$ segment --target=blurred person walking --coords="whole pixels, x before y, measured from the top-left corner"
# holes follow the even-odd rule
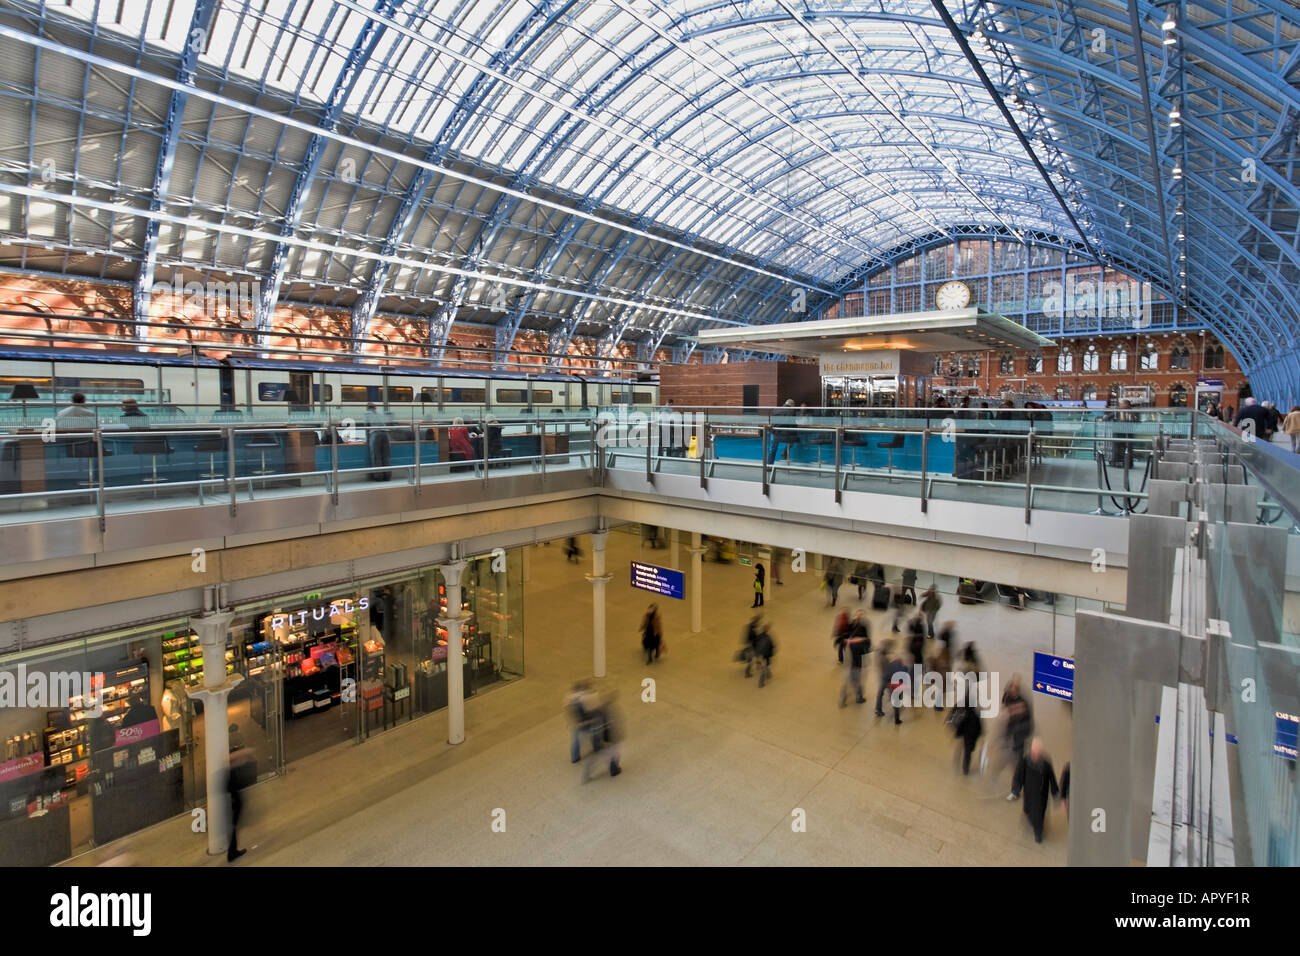
[[[566,542],[565,550],[566,560],[571,563],[580,563],[582,553],[579,547],[575,536],[570,536]]]
[[[1016,792],[1023,792],[1024,798],[1023,811],[1032,826],[1036,843],[1042,842],[1047,807],[1049,796],[1057,796],[1059,792],[1058,784],[1050,758],[1045,753],[1041,739],[1035,737],[1030,744],[1028,756],[1023,756],[1017,765],[1014,785]]]
[[[584,764],[582,783],[590,781],[592,767],[600,760],[609,759],[609,777],[617,777],[621,772],[622,744],[624,737],[621,715],[616,708],[617,692],[611,688],[598,698],[596,705],[597,736],[602,745],[590,755]]]
[[[837,651],[837,663],[844,664],[844,645],[848,638],[851,626],[848,611],[841,610],[832,627],[832,639]]]
[[[1282,430],[1290,438],[1290,446],[1293,453],[1300,452],[1300,406],[1293,406],[1283,421]]]
[[[662,631],[662,624],[655,604],[651,604],[641,622],[642,646],[646,653],[646,663],[650,664],[660,656],[663,648]]]
[[[905,568],[902,573],[902,591],[906,604],[915,606],[917,602],[917,597],[915,588],[916,584],[917,572],[913,569],[909,568]]]
[[[1006,751],[997,769],[998,773],[1009,763],[1017,768],[1024,757],[1025,747],[1033,731],[1033,718],[1029,703],[1022,695],[1019,675],[1015,674],[1011,678],[1001,700],[1002,709],[1006,722],[1004,735]],[[1021,793],[1017,778],[1013,779],[1012,788],[1007,797],[1008,802],[1019,798]]]
[[[899,688],[903,678],[907,677],[907,668],[900,657],[894,656],[894,644],[887,640],[880,648],[881,669],[880,680],[875,709],[875,717],[885,717],[882,705],[883,698],[886,692],[890,692],[895,726],[901,724],[900,707],[893,697],[893,692]]]
[[[229,798],[231,811],[230,820],[230,835],[227,852],[227,862],[232,862],[245,854],[247,850],[238,848],[237,827],[242,815],[243,803],[242,792],[256,782],[257,774],[257,758],[254,750],[246,745],[230,751],[229,760],[229,769],[226,775],[226,788]],[[242,737],[236,724],[237,742],[242,742]]]
[[[953,703],[954,709],[950,718],[956,737],[962,741],[962,775],[969,775],[971,756],[979,739],[983,732],[983,723],[978,705],[978,689],[976,676],[972,673],[962,673],[955,688],[960,696]]]
[[[863,600],[865,590],[868,583],[868,569],[865,562],[858,562],[855,566],[853,573],[850,578],[850,583],[856,585],[859,603]]]
[[[847,699],[850,688],[854,690],[857,704],[865,703],[862,686],[862,672],[871,649],[868,626],[860,611],[855,616],[848,635],[844,643],[847,647],[850,655],[849,663],[840,693],[839,706],[843,709],[847,704]]]
[[[601,749],[599,701],[595,694],[589,681],[581,680],[575,683],[565,699],[565,709],[572,723],[571,744],[571,762],[576,763],[581,759],[582,741],[584,737],[591,737],[594,752]]]
[[[838,593],[844,578],[843,562],[838,558],[833,558],[826,571],[823,579],[830,596],[830,606],[834,608],[837,604]]]
[[[929,637],[934,638],[935,634],[934,622],[937,615],[942,606],[942,601],[935,585],[931,585],[923,594],[921,605],[921,610],[925,617],[928,630]]]

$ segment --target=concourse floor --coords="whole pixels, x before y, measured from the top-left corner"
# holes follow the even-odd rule
[[[610,779],[603,761],[586,784],[569,758],[569,727],[561,702],[572,680],[591,673],[590,540],[581,539],[583,563],[566,563],[561,543],[530,549],[526,590],[525,678],[466,701],[466,743],[448,746],[445,712],[415,720],[360,744],[346,743],[293,762],[284,775],[249,790],[239,844],[252,850],[235,865],[1063,865],[1067,818],[1057,802],[1050,804],[1044,843],[1037,846],[1019,804],[1006,801],[1011,772],[960,775],[957,743],[934,710],[905,709],[901,726],[872,715],[878,668],[866,674],[867,704],[837,706],[843,675],[828,635],[834,615],[810,557],[806,574],[783,569],[784,586],[769,585],[768,619],[777,644],[772,681],[760,689],[733,660],[752,603],[752,569],[734,564],[704,565],[704,631],[689,634],[689,602],[659,598],[668,653],[653,665],[644,664],[637,624],[651,596],[629,587],[629,559],[669,566],[671,549],[647,549],[637,535],[617,531],[609,536],[608,686],[617,691],[626,732],[622,775]],[[1033,650],[1057,649],[1072,651],[1072,618],[996,605],[961,606],[948,594],[939,618],[958,621],[962,641],[974,640],[1003,688],[1012,671],[1023,675],[1039,733],[1059,772],[1069,757],[1069,705],[1028,691]],[[193,832],[188,814],[78,857],[72,865],[228,865],[206,854],[206,834]],[[874,641],[889,634],[889,615],[868,611]],[[855,588],[843,586],[841,602],[858,608]],[[653,678],[654,702],[643,701],[643,679]],[[795,810],[802,810],[807,829],[797,833]],[[677,551],[679,568],[690,560],[684,544]]]

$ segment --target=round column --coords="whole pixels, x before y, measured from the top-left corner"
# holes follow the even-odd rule
[[[702,545],[701,533],[697,532],[691,532],[691,545],[688,550],[691,557],[691,582],[690,586],[691,614],[691,633],[699,633],[702,629],[702,557],[706,549]]]
[[[191,620],[191,626],[198,636],[204,660],[204,683],[201,689],[190,691],[189,696],[203,702],[206,774],[208,855],[224,855],[229,845],[231,825],[231,810],[228,785],[230,762],[227,705],[230,692],[243,680],[242,675],[225,675],[225,649],[229,626],[234,613],[226,611],[202,616]]]
[[[462,611],[462,576],[467,562],[462,559],[450,562],[440,567],[447,594],[447,613],[438,619],[438,623],[447,630],[448,706],[448,742],[453,745],[464,742],[464,673],[463,624],[471,617]]]
[[[612,576],[606,572],[606,548],[608,536],[608,531],[598,531],[591,534],[593,564],[592,573],[586,576],[592,586],[593,614],[593,675],[598,678],[606,677],[606,586]]]

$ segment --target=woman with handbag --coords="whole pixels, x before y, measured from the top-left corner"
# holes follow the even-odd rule
[[[752,608],[762,607],[764,604],[765,570],[764,566],[761,562],[755,564],[755,572],[753,585],[754,589],[754,596]]]

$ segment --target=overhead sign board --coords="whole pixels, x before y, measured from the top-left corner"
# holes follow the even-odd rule
[[[877,375],[881,376],[898,375],[900,371],[900,357],[899,350],[838,351],[819,354],[820,377],[861,376]]]
[[[639,562],[632,560],[630,572],[632,587],[677,599],[684,599],[684,573]]]
[[[1042,652],[1035,652],[1033,666],[1033,687],[1034,691],[1065,700],[1073,700],[1074,663],[1073,659]]]
[[[1275,714],[1275,730],[1274,753],[1278,755],[1294,761],[1297,757],[1298,736],[1300,738],[1300,716],[1278,711]]]

